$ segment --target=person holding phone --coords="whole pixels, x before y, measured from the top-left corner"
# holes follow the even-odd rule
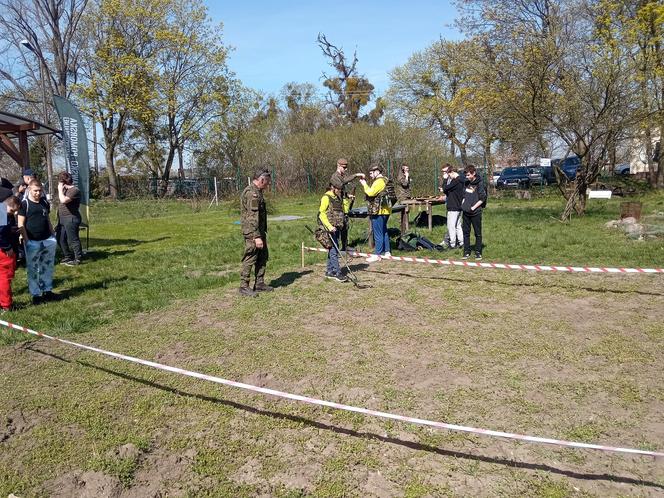
[[[57,240],[59,246],[63,254],[63,259],[61,263],[68,266],[75,266],[80,264],[82,259],[82,248],[79,233],[81,222],[80,210],[81,196],[80,190],[73,183],[72,175],[67,172],[61,172],[58,177],[58,189],[59,205],[57,211],[58,224],[56,228]]]

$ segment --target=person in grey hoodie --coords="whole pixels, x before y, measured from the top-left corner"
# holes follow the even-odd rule
[[[482,208],[486,200],[486,191],[482,180],[479,176],[474,165],[468,165],[465,169],[465,175],[466,179],[464,187],[463,197],[461,206],[463,213],[462,229],[463,233],[463,259],[468,259],[470,255],[470,233],[472,225],[475,236],[475,253],[477,261],[482,259]]]

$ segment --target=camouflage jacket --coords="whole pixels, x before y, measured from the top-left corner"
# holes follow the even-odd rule
[[[243,235],[247,239],[263,238],[266,234],[267,230],[267,212],[263,192],[252,183],[244,189],[241,195],[241,222]]]
[[[341,174],[336,171],[331,175],[330,182],[331,184],[335,178],[342,183],[343,187],[342,192],[342,199],[347,198],[348,194],[347,185],[356,179],[354,175],[349,175]]]
[[[401,171],[397,177],[396,188],[396,194],[399,201],[410,198],[411,196],[411,177],[409,176],[407,181],[404,174]]]

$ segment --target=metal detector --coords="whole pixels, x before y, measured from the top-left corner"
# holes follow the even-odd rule
[[[349,264],[348,259],[347,251],[344,251],[343,258],[343,262],[348,272],[347,277],[353,284],[353,285],[359,289],[363,289],[370,288],[370,285],[364,285],[360,284],[356,275],[351,269]],[[330,239],[333,245],[341,258],[341,252],[337,244],[329,231],[322,225],[321,225],[330,235]],[[306,228],[314,235],[316,234],[309,226],[305,225]]]

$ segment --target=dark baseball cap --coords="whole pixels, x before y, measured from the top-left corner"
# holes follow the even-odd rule
[[[22,174],[24,176],[34,176],[33,170],[29,168],[27,169],[25,169]]]

